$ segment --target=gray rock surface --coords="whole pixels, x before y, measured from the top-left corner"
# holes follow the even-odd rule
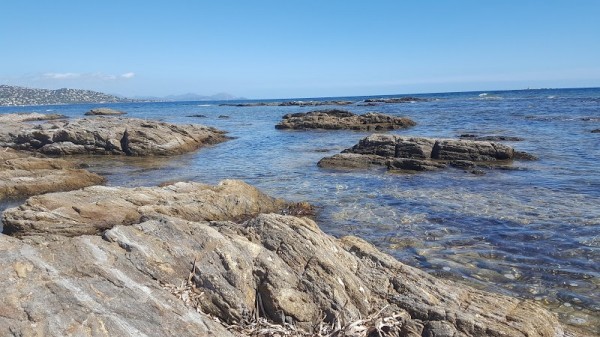
[[[117,117],[100,117],[85,118],[67,121],[55,121],[34,125],[14,123],[8,128],[0,130],[0,145],[22,150],[38,151],[50,155],[73,155],[84,154],[149,156],[156,155],[175,155],[195,150],[203,146],[219,143],[227,139],[223,132],[210,127],[198,125],[177,125],[168,123],[138,119]]]
[[[275,126],[279,129],[320,129],[335,130],[342,129],[372,131],[379,131],[406,128],[417,124],[413,121],[404,117],[396,117],[379,113],[372,112],[361,115],[357,115],[344,110],[332,109],[334,110],[321,110],[304,113],[286,114],[280,123]]]
[[[96,109],[92,109],[85,113],[85,115],[90,116],[108,116],[123,115],[127,113],[125,112],[108,108],[94,108]]]
[[[100,176],[78,168],[76,164],[59,159],[49,158],[44,158],[28,153],[19,152],[9,149],[0,149],[0,200],[8,198],[19,198],[51,192],[72,190],[103,183],[105,179]]]
[[[345,150],[341,153],[321,160],[318,165],[325,168],[362,168],[374,165],[387,166],[389,170],[408,171],[429,171],[444,168],[448,166],[473,168],[480,167],[490,168],[510,164],[513,159],[534,159],[536,158],[523,152],[517,152],[511,147],[498,143],[482,141],[420,138],[416,137],[405,137],[394,135],[374,134],[361,140],[353,147]]]
[[[20,113],[0,114],[0,124],[15,123],[27,122],[36,121],[44,121],[48,120],[63,119],[68,117],[60,114],[43,114],[33,112],[35,113]]]
[[[252,205],[248,204],[253,197],[272,206],[283,203],[288,212],[306,208],[273,199],[238,181],[225,181],[220,186],[210,187],[189,199],[184,195],[199,188],[196,184],[180,183],[169,186],[175,194],[162,190],[156,196],[148,193],[133,196],[128,188],[129,203],[139,204],[137,211],[143,215],[131,222],[114,219],[114,225],[99,235],[80,235],[72,237],[56,235],[55,227],[76,226],[90,219],[121,212],[114,204],[98,202],[104,211],[81,217],[72,222],[64,221],[75,214],[55,212],[56,217],[47,217],[48,209],[61,210],[94,204],[98,193],[63,192],[46,199],[46,206],[30,202],[11,214],[9,222],[45,217],[46,225],[33,233],[20,231],[21,240],[0,235],[0,264],[5,272],[0,275],[6,304],[0,307],[0,335],[15,335],[87,335],[152,336],[173,335],[184,336],[227,335],[226,331],[208,319],[206,314],[214,315],[224,322],[241,325],[258,316],[277,322],[292,322],[299,328],[310,330],[321,322],[345,324],[382,310],[393,314],[398,323],[395,332],[398,336],[537,336],[567,337],[565,330],[554,316],[534,303],[480,291],[454,282],[440,280],[396,260],[357,237],[334,238],[323,233],[314,221],[307,218],[280,214],[256,214],[268,210],[258,201]],[[187,203],[172,197],[180,193]],[[246,214],[246,221],[240,221],[239,214]],[[211,211],[196,211],[207,206]]]

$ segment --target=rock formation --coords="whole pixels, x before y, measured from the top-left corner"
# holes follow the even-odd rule
[[[367,99],[363,101],[366,103],[385,103],[389,104],[394,103],[406,103],[419,102],[428,101],[429,99],[414,97],[412,97],[408,96],[410,97],[406,97],[384,98],[377,98]]]
[[[17,152],[10,149],[0,149],[0,200],[8,198],[18,198],[51,192],[72,190],[84,187],[103,183],[104,179],[97,175],[78,168],[74,163],[52,158],[45,158],[32,156],[32,154]]]
[[[274,323],[289,324],[308,331],[322,331],[323,323],[352,330],[361,326],[350,324],[370,315],[384,313],[389,319],[376,325],[397,336],[568,336],[554,316],[534,303],[476,290],[460,284],[441,280],[403,264],[356,237],[334,238],[323,233],[312,219],[282,214],[306,212],[307,206],[274,199],[239,181],[225,181],[213,187],[190,183],[179,183],[160,188],[99,190],[95,187],[32,198],[21,207],[8,210],[4,216],[5,227],[20,239],[0,235],[0,264],[5,272],[0,274],[4,303],[0,308],[0,335],[132,335],[228,336],[228,332],[208,318],[209,314],[228,324],[242,326],[261,317]],[[82,231],[77,228],[94,228]]]
[[[97,115],[106,116],[123,115],[127,113],[125,112],[108,108],[95,108],[85,113],[85,115],[92,116],[99,116]]]
[[[27,122],[36,121],[42,121],[60,119],[64,119],[68,117],[60,114],[43,114],[33,112],[35,113],[20,113],[0,114],[0,124],[6,124]]]
[[[491,167],[508,164],[514,159],[534,159],[534,157],[525,153],[519,152],[508,146],[502,144],[485,141],[457,140],[447,139],[435,139],[412,137],[405,137],[394,135],[374,134],[359,141],[357,145],[331,157],[323,158],[317,165],[326,168],[364,168],[372,166],[387,166],[389,170],[410,171],[429,171],[444,168],[448,165],[466,169],[472,169],[476,167]]]
[[[331,110],[321,110],[304,113],[286,114],[280,123],[275,126],[279,129],[323,129],[334,130],[343,129],[369,131],[378,131],[405,128],[416,125],[414,121],[404,117],[396,117],[379,113],[372,112],[361,115],[354,114],[348,111],[335,109]]]
[[[9,147],[22,150],[36,151],[51,155],[101,154],[145,156],[160,155],[175,155],[195,150],[203,146],[218,143],[227,139],[223,132],[210,127],[198,125],[177,125],[169,123],[130,118],[112,117],[103,116],[66,121],[55,121],[34,125],[13,123],[8,127],[0,130],[0,146]]]
[[[355,103],[351,101],[285,101],[283,102],[258,102],[236,103],[228,103],[220,104],[220,106],[248,107],[273,106],[283,106],[281,107],[290,106],[301,106],[299,107],[310,106],[341,105],[350,105]]]

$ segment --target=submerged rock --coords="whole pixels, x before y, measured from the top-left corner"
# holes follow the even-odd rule
[[[389,170],[412,171],[429,171],[447,167],[449,164],[456,167],[467,167],[472,168],[480,166],[489,167],[508,164],[514,159],[534,159],[534,157],[522,152],[517,152],[512,148],[502,144],[484,141],[421,138],[417,137],[405,137],[394,135],[374,134],[359,141],[357,145],[331,157],[324,158],[317,164],[321,167],[330,168],[354,168],[367,167],[373,165],[380,165],[387,166]]]
[[[304,113],[286,114],[280,123],[275,126],[279,129],[321,129],[336,130],[340,129],[359,130],[369,131],[374,130],[378,131],[405,128],[416,125],[414,121],[404,117],[396,117],[379,113],[372,112],[361,115],[357,115],[345,110],[331,109],[333,110],[321,110]]]
[[[480,136],[473,134],[462,134],[458,137],[461,139],[464,139],[480,141],[508,141],[512,142],[523,141],[524,139],[520,137],[508,136],[495,135],[485,136]]]
[[[88,186],[100,184],[104,182],[104,178],[77,167],[74,163],[65,161],[60,159],[36,157],[31,154],[18,152],[10,149],[0,149],[0,200],[8,198],[19,198],[51,192],[66,191],[82,188]]]
[[[600,129],[595,129],[590,132],[592,133],[600,133]]]
[[[170,155],[179,154],[195,150],[203,146],[221,142],[227,139],[223,132],[213,128],[199,125],[179,125],[162,122],[120,117],[95,117],[66,121],[47,122],[37,125],[20,124],[8,130],[0,130],[0,146],[5,146],[23,150],[36,151],[50,155],[71,155],[84,154],[149,156],[156,155]]]
[[[429,99],[424,98],[412,97],[408,96],[410,97],[406,97],[384,98],[377,98],[367,99],[363,101],[366,103],[385,103],[389,104],[394,103],[405,103],[420,102],[429,101]]]
[[[314,106],[337,105],[350,105],[355,102],[349,101],[285,101],[283,102],[258,102],[236,103],[228,103],[220,104],[220,106],[248,107],[273,106],[283,106],[281,107],[290,106],[301,106],[299,107],[308,106]]]
[[[125,112],[108,108],[95,108],[97,109],[92,109],[89,111],[85,113],[85,115],[90,116],[108,116],[123,115],[127,113]]]
[[[454,282],[440,280],[428,274],[403,264],[357,237],[334,238],[323,233],[314,221],[307,218],[278,214],[256,214],[270,211],[271,206],[290,205],[264,195],[246,184],[235,181],[226,181],[219,186],[200,188],[196,184],[180,183],[169,186],[173,190],[147,191],[116,188],[127,192],[127,202],[137,205],[136,213],[141,215],[136,220],[116,219],[101,235],[57,236],[56,228],[61,227],[70,235],[75,232],[66,229],[120,212],[115,206],[124,201],[118,198],[113,203],[96,193],[65,192],[56,194],[42,205],[31,200],[16,212],[9,210],[9,222],[47,219],[33,232],[20,231],[22,240],[0,235],[1,268],[0,284],[3,288],[5,303],[0,309],[0,334],[24,335],[39,331],[46,335],[85,334],[134,335],[228,336],[227,332],[208,318],[207,313],[227,323],[241,326],[260,317],[279,324],[292,323],[296,328],[310,331],[321,324],[344,326],[379,312],[384,312],[396,322],[389,332],[399,336],[566,336],[563,328],[554,316],[534,303],[474,289]],[[78,215],[68,210],[97,205],[91,213]],[[47,209],[54,209],[56,216],[48,217]],[[240,215],[245,215],[247,220],[234,222]]]

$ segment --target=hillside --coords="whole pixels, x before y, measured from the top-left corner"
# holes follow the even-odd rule
[[[0,85],[0,106],[38,105],[64,104],[85,103],[115,103],[132,102],[136,100],[129,99],[88,90],[70,89],[65,88],[54,90],[29,88],[14,86]]]

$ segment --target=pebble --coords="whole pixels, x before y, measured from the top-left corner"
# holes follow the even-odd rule
[[[505,277],[512,280],[516,279],[516,276],[512,274],[506,273],[508,274],[504,274],[504,278]]]
[[[451,269],[452,268],[446,266],[442,268],[444,271],[450,271]]]

